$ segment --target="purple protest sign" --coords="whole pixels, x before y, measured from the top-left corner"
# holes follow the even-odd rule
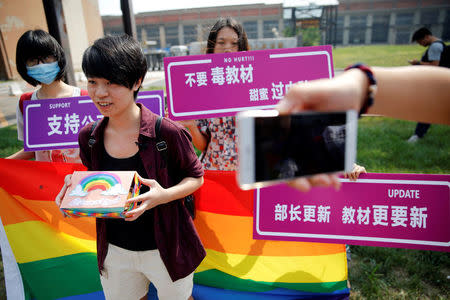
[[[321,78],[329,78],[334,77],[331,46],[322,46],[252,51],[202,55],[164,58],[165,75],[169,113],[169,117],[175,120],[203,118],[234,115],[240,111],[252,109],[262,109],[273,108],[293,84]]]
[[[450,175],[386,174],[362,174],[356,183],[342,179],[343,184],[339,191],[329,188],[315,188],[307,193],[302,193],[285,185],[281,185],[255,190],[254,239],[303,241],[403,248],[409,248],[450,252]]]
[[[93,121],[103,117],[98,111],[90,98],[86,96],[77,97],[50,99],[27,101],[24,102],[24,150],[30,151],[72,148],[78,148],[78,133],[83,126]],[[157,90],[153,91],[147,91],[138,93],[137,102],[141,103],[154,113],[159,115],[164,116],[164,94],[163,90]]]

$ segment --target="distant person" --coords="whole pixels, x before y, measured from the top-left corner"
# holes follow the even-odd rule
[[[420,65],[439,66],[441,55],[445,47],[445,45],[442,40],[432,35],[431,31],[424,27],[423,27],[414,32],[412,38],[412,42],[416,42],[420,45],[428,48],[423,55],[420,61],[416,59],[409,61],[410,64],[415,65]],[[409,143],[414,143],[425,136],[431,125],[428,123],[423,123],[419,122],[416,126],[415,132],[408,140]]]
[[[16,66],[19,73],[24,80],[33,86],[40,85],[40,89],[21,95],[16,112],[18,139],[23,142],[23,101],[72,97],[83,95],[87,95],[87,91],[81,90],[80,88],[68,85],[63,81],[66,71],[66,59],[63,49],[57,41],[48,33],[42,30],[29,30],[19,38],[16,49]],[[10,159],[20,159],[24,160],[35,159],[39,161],[77,163],[81,163],[78,147],[73,149],[66,149],[35,151],[29,151],[25,152],[23,149],[8,157]]]

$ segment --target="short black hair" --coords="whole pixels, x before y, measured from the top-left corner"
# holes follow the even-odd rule
[[[113,83],[121,85],[131,89],[141,79],[143,80],[147,72],[147,61],[139,43],[131,37],[125,34],[118,36],[113,36],[109,35],[96,40],[93,45],[87,48],[83,54],[82,65],[83,71],[87,78],[94,77],[103,78]],[[138,90],[133,95],[136,98]]]
[[[432,35],[432,33],[428,28],[424,27],[422,27],[414,32],[411,42],[415,42],[420,40],[424,38],[424,37],[428,35]]]
[[[23,79],[33,86],[36,86],[41,83],[34,79],[27,74],[26,63],[28,60],[37,58],[46,57],[50,55],[55,56],[61,71],[56,76],[55,80],[60,80],[65,76],[66,70],[66,60],[63,48],[61,46],[56,39],[52,37],[49,33],[39,29],[36,30],[27,30],[18,40],[16,48],[16,64],[17,70]]]
[[[213,26],[210,31],[209,36],[207,42],[207,47],[206,54],[214,53],[214,50],[217,39],[218,32],[224,27],[228,27],[234,30],[238,36],[238,51],[248,51],[249,49],[248,40],[247,35],[242,25],[234,19],[230,17],[224,18],[219,18],[217,22]]]

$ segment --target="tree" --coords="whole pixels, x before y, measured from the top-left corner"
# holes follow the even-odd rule
[[[320,33],[320,29],[317,27],[308,27],[310,28],[305,28],[300,30],[302,35],[303,46],[312,46],[319,45],[321,36]]]

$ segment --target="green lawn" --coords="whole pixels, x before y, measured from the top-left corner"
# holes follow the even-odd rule
[[[23,142],[18,141],[17,138],[17,130],[16,125],[12,125],[5,128],[0,128],[0,158],[3,158],[8,156],[14,153],[19,150],[23,147]]]
[[[386,67],[397,66],[402,66],[409,65],[407,60],[416,59],[420,59],[422,54],[425,50],[425,48],[416,44],[411,45],[380,45],[366,46],[344,47],[337,47],[333,49],[333,60],[335,69],[342,69],[356,62],[361,62],[373,66],[382,66]]]
[[[450,174],[450,127],[443,125],[432,125],[426,136],[415,144],[410,144],[405,141],[411,136],[414,131],[416,124],[415,122],[404,121],[381,117],[364,117],[358,123],[358,148],[357,159],[358,163],[365,165],[370,172],[401,173],[417,173]]]
[[[352,288],[350,299],[447,299],[450,294],[450,279],[446,279],[450,272],[450,254],[440,252],[374,247],[351,246],[352,259],[349,264],[349,278]],[[368,172],[450,174],[450,126],[440,125],[432,125],[426,136],[415,144],[408,144],[406,140],[414,130],[416,123],[391,119],[382,117],[363,117],[358,124],[358,152],[357,157],[358,163],[365,166]]]

